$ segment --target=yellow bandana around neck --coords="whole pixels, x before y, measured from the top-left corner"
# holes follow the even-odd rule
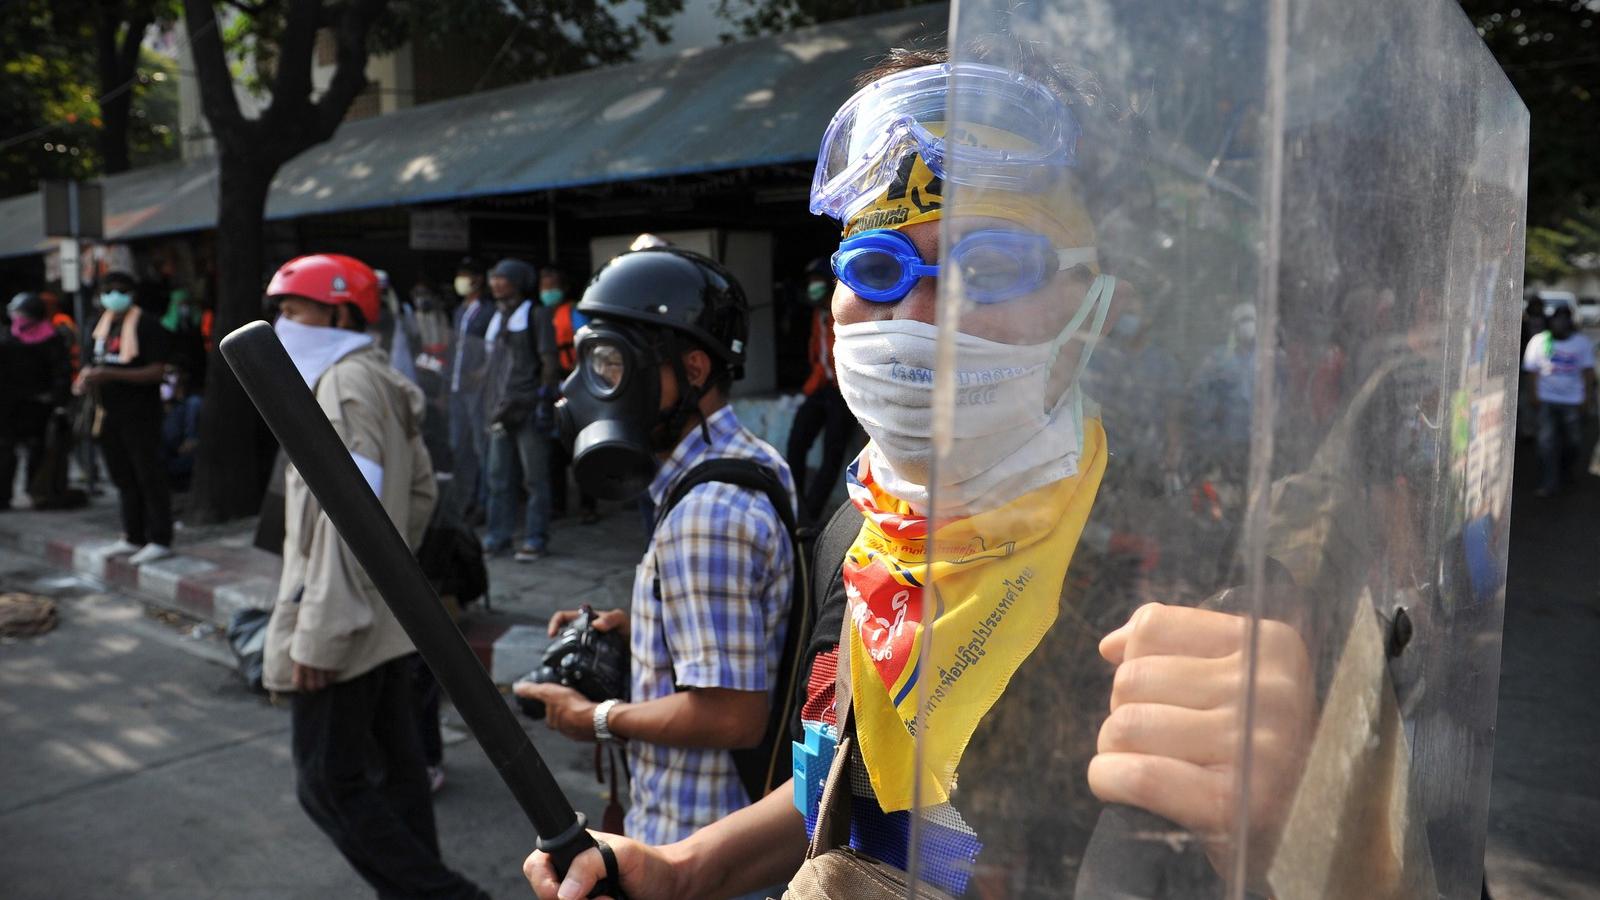
[[[853,500],[866,517],[845,559],[844,578],[851,619],[849,659],[852,701],[859,745],[878,803],[887,813],[912,808],[920,776],[923,806],[947,802],[959,763],[976,728],[1056,620],[1065,575],[1095,500],[1106,465],[1105,434],[1098,419],[1087,419],[1078,474],[1033,491],[994,510],[937,525],[932,559],[925,550],[928,521],[872,483],[869,472],[851,486]],[[924,742],[919,766],[915,738],[919,732]]]

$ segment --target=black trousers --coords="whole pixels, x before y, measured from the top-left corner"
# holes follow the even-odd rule
[[[441,687],[430,669],[420,656],[412,656],[414,661],[412,687],[418,718],[418,727],[424,761],[427,766],[439,766],[442,762],[442,734],[440,722]]]
[[[10,507],[18,463],[17,454],[19,450],[26,453],[27,460],[25,483],[31,489],[36,473],[44,464],[46,430],[50,415],[50,405],[31,400],[18,400],[4,412],[7,421],[0,422],[0,508]]]
[[[836,385],[829,385],[818,390],[806,398],[796,413],[789,437],[786,458],[792,472],[800,502],[802,521],[816,522],[825,509],[844,464],[848,441],[856,425],[855,420]],[[823,460],[814,480],[807,477],[806,457],[819,432],[823,434]]]
[[[161,459],[161,430],[163,411],[159,401],[136,399],[106,404],[100,435],[101,451],[109,474],[118,491],[123,529],[127,540],[136,545],[154,543],[169,546],[174,542],[169,483]]]
[[[415,656],[409,655],[388,662],[367,673],[316,692],[291,694],[292,746],[300,805],[381,898],[478,898],[487,896],[477,887],[442,863],[417,723],[414,687]]]

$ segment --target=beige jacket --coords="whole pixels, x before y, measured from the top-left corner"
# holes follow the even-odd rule
[[[336,681],[346,681],[415,649],[367,576],[323,512],[292,464],[285,476],[286,509],[283,566],[278,595],[265,640],[263,685],[273,691],[292,691],[292,662],[337,672]],[[382,465],[381,502],[412,548],[417,548],[437,497],[431,462],[420,435],[425,400],[420,391],[391,368],[383,351],[370,347],[347,354],[318,378],[315,397],[350,451]]]

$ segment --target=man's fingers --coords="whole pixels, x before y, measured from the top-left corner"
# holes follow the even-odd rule
[[[547,627],[547,635],[554,638],[564,626],[578,616],[577,611],[569,610],[563,610],[555,613],[551,618]]]
[[[550,857],[542,851],[535,851],[526,858],[523,867],[523,873],[538,900],[557,900],[560,883],[550,863]]]
[[[1096,797],[1107,803],[1120,803],[1145,809],[1209,840],[1220,839],[1231,810],[1233,780],[1229,772],[1204,768],[1191,763],[1165,757],[1126,753],[1102,753],[1093,758],[1088,769],[1089,786]]]
[[[1117,706],[1100,729],[1097,749],[1099,753],[1130,753],[1169,757],[1203,766],[1226,764],[1236,757],[1238,750],[1236,713],[1229,709],[1197,710],[1159,704],[1136,703]]]
[[[603,879],[606,873],[605,865],[598,851],[592,848],[583,852],[576,857],[561,883],[556,895],[559,900],[580,900],[587,897],[596,884]]]
[[[513,686],[513,692],[516,697],[544,701],[547,690],[547,684],[527,681],[518,681]]]
[[[619,609],[614,609],[601,614],[596,618],[594,623],[596,630],[604,632],[612,631],[625,625],[627,621],[627,616],[625,612]]]
[[[1116,668],[1110,699],[1110,710],[1129,703],[1159,703],[1200,710],[1226,706],[1239,700],[1243,662],[1241,657],[1204,658],[1185,656],[1143,656],[1124,661]]]
[[[1127,623],[1106,636],[1100,644],[1100,652],[1109,662],[1120,663],[1128,659],[1152,655],[1173,655],[1207,657],[1223,657],[1239,651],[1245,642],[1247,619],[1241,616],[1196,608],[1149,603],[1136,610]]]

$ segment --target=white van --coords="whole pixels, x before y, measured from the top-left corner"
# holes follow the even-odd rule
[[[1600,296],[1580,296],[1577,301],[1577,314],[1576,323],[1581,327],[1593,327],[1600,326]]]

